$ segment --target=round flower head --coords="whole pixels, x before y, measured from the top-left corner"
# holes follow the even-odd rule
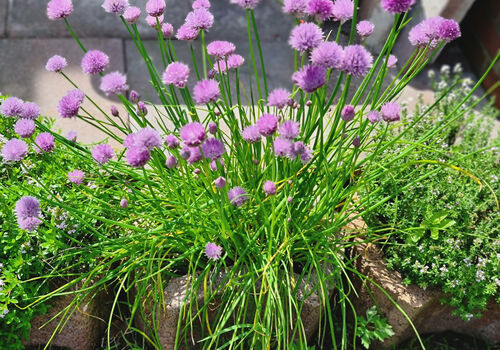
[[[242,138],[246,141],[252,143],[253,143],[257,142],[261,140],[261,134],[260,134],[258,126],[254,125],[253,125],[246,127],[242,132]]]
[[[115,117],[118,117],[119,116],[119,112],[117,107],[115,105],[111,105],[110,110],[111,114]]]
[[[55,55],[48,59],[48,60],[45,67],[47,71],[52,72],[59,72],[63,70],[63,69],[67,67],[67,61],[64,57],[57,55]]]
[[[149,26],[154,29],[158,29],[159,25],[161,26],[164,20],[164,16],[162,15],[158,17],[149,16],[149,14],[146,18],[146,21]]]
[[[302,154],[304,151],[306,146],[305,146],[303,142],[299,141],[298,141],[293,144],[293,153],[295,157],[298,155]]]
[[[180,131],[180,136],[182,140],[186,145],[190,147],[194,147],[198,146],[203,143],[206,137],[206,132],[204,126],[200,123],[196,122],[192,122],[185,125]]]
[[[365,21],[360,21],[356,26],[357,32],[360,37],[364,39],[372,34],[374,30],[374,24],[369,21],[363,20]]]
[[[299,123],[294,121],[285,121],[284,123],[280,125],[279,130],[280,137],[286,139],[290,140],[294,140],[298,136],[300,127],[299,128]]]
[[[268,99],[268,106],[275,107],[279,109],[283,109],[285,106],[289,105],[294,102],[293,101],[290,96],[291,94],[288,90],[284,89],[275,89],[269,94]]]
[[[145,148],[135,147],[131,147],[126,153],[126,159],[129,165],[133,167],[139,168],[142,167],[147,164],[151,157],[151,154],[149,150]]]
[[[170,155],[166,160],[166,164],[167,168],[172,169],[176,167],[178,162],[176,157],[172,155]]]
[[[276,184],[273,182],[268,180],[268,181],[265,182],[263,186],[263,189],[267,196],[274,195],[276,192]]]
[[[135,140],[136,134],[134,133],[127,135],[123,142],[123,145],[127,148],[131,148],[135,146]]]
[[[36,217],[27,217],[29,218],[22,219],[18,219],[18,224],[21,229],[26,230],[29,232],[32,232],[36,230],[41,223],[40,219]]]
[[[211,28],[214,22],[214,17],[210,11],[204,8],[194,10],[189,13],[186,18],[185,23],[194,29],[199,30],[204,30],[206,31]]]
[[[148,112],[146,104],[142,101],[138,102],[135,114],[143,116],[147,115]]]
[[[352,144],[355,147],[360,147],[361,143],[360,138],[361,137],[357,136],[353,139]]]
[[[276,131],[278,126],[278,118],[275,116],[271,114],[264,114],[264,115],[260,117],[256,124],[261,135],[268,137],[273,135]]]
[[[140,101],[141,97],[141,96],[137,91],[133,90],[132,90],[129,95],[129,101],[133,103],[138,103]]]
[[[230,0],[231,3],[236,4],[240,6],[245,9],[255,9],[255,8],[258,4],[261,1],[259,0]]]
[[[395,68],[398,61],[398,60],[396,56],[391,54],[388,59],[387,63],[387,67],[390,68]]]
[[[77,132],[75,131],[70,131],[66,134],[66,138],[68,141],[75,142],[76,142],[77,138]]]
[[[301,161],[303,164],[307,164],[308,163],[312,160],[313,156],[312,150],[308,147],[305,147],[304,151],[301,154]]]
[[[186,87],[190,71],[189,67],[185,64],[180,62],[171,62],[167,67],[165,71],[162,76],[163,82],[167,85],[174,85],[180,88]]]
[[[151,150],[156,147],[161,147],[162,143],[162,139],[157,131],[151,128],[144,128],[135,133],[134,142],[134,147],[145,148]]]
[[[37,198],[30,196],[24,196],[17,201],[15,207],[15,214],[18,219],[24,219],[30,217],[38,217],[41,215],[40,204],[39,200]]]
[[[218,139],[214,138],[210,138],[205,141],[201,146],[202,151],[205,158],[212,159],[217,159],[221,157],[225,152],[225,148],[223,142]]]
[[[389,122],[393,122],[401,120],[400,119],[400,114],[401,110],[400,106],[396,103],[388,102],[382,106],[381,111],[382,117],[385,121]]]
[[[120,207],[124,209],[128,208],[129,204],[128,200],[126,198],[122,198],[120,201]]]
[[[26,156],[28,152],[28,145],[24,141],[17,139],[11,139],[4,144],[2,148],[1,152],[4,162],[14,162],[22,160]]]
[[[206,104],[212,102],[216,102],[220,96],[219,83],[215,80],[211,79],[207,79],[198,82],[195,86],[193,90],[194,98],[197,104]]]
[[[35,139],[35,151],[38,153],[44,152],[48,152],[52,151],[55,147],[55,144],[53,135],[47,132],[43,132],[45,133],[40,133]]]
[[[63,19],[69,16],[73,11],[73,5],[71,0],[51,0],[47,6],[47,15],[50,20],[54,20]]]
[[[326,75],[327,71],[324,67],[312,65],[306,65],[300,70],[294,73],[292,76],[294,83],[304,91],[308,93],[312,93],[326,83]]]
[[[126,9],[123,15],[124,18],[128,23],[133,24],[137,23],[137,22],[139,19],[141,14],[141,10],[137,7],[131,6]]]
[[[368,120],[373,124],[378,122],[382,120],[382,117],[378,111],[370,111],[367,116]]]
[[[238,68],[244,64],[245,60],[241,55],[235,54],[231,54],[227,59],[227,64],[230,69],[234,69]]]
[[[235,49],[236,49],[234,44],[230,42],[226,41],[214,41],[207,45],[207,51],[209,55],[213,56],[217,59],[222,59],[234,53]]]
[[[83,182],[85,178],[85,175],[83,171],[79,170],[75,170],[70,172],[69,172],[67,176],[69,181],[77,185],[81,185]]]
[[[171,23],[163,23],[161,29],[163,36],[165,39],[169,39],[173,37],[174,33],[174,29]]]
[[[35,103],[31,102],[27,102],[23,104],[22,110],[19,116],[20,118],[25,119],[36,120],[40,115],[40,107]]]
[[[214,185],[218,188],[220,189],[225,187],[226,183],[226,179],[225,178],[221,176],[214,180]]]
[[[190,147],[189,150],[189,156],[187,160],[188,164],[190,164],[190,165],[198,162],[202,160],[203,158],[199,147]]]
[[[24,105],[24,102],[20,99],[16,97],[10,97],[6,99],[5,99],[2,104],[0,108],[0,111],[4,116],[9,117],[16,117],[20,115],[22,113]]]
[[[157,17],[161,16],[164,12],[166,7],[166,4],[164,0],[149,0],[146,4],[146,11],[150,16]]]
[[[111,13],[118,15],[122,15],[124,12],[129,6],[128,0],[105,0],[102,6],[106,12]]]
[[[240,207],[249,199],[247,191],[243,188],[237,186],[228,191],[228,198],[231,204],[237,207]]]
[[[292,31],[288,43],[296,50],[300,52],[304,52],[312,49],[318,46],[323,40],[323,33],[321,29],[315,24],[306,22],[298,25]]]
[[[282,138],[276,138],[273,142],[273,146],[275,155],[279,157],[286,157],[290,155],[292,151],[292,145],[290,141]]]
[[[166,144],[168,148],[173,149],[179,147],[180,143],[178,139],[175,135],[171,134],[170,134],[166,136],[165,141]]]
[[[451,19],[445,19],[443,20],[442,20],[437,29],[438,33],[438,37],[443,40],[450,41],[454,40],[460,37],[461,33],[459,24],[455,21]]]
[[[97,74],[103,72],[109,64],[109,58],[106,54],[101,51],[97,50],[91,50],[86,53],[82,59],[81,64],[82,71],[86,74]]]
[[[102,77],[101,81],[100,88],[106,95],[115,94],[117,95],[125,93],[129,87],[126,83],[126,76],[118,72],[112,72]]]
[[[14,130],[16,134],[23,138],[28,138],[32,136],[35,130],[35,124],[33,120],[27,119],[19,119],[14,126]]]
[[[372,56],[363,46],[359,45],[352,45],[345,47],[344,52],[342,67],[343,70],[349,74],[359,77],[365,76],[369,71],[372,66],[373,60]]]
[[[215,135],[217,132],[218,128],[216,123],[214,122],[209,122],[208,126],[208,130],[210,134]]]
[[[115,153],[113,149],[110,145],[106,144],[102,144],[95,146],[92,150],[92,156],[95,161],[101,165],[106,163],[110,160],[115,156]]]
[[[392,13],[402,13],[408,11],[415,2],[415,0],[382,0],[381,4],[385,11]]]
[[[346,121],[350,121],[354,119],[355,115],[355,110],[353,106],[351,105],[346,105],[343,109],[341,113],[341,116],[342,120]]]
[[[64,97],[63,96],[60,100],[57,108],[59,113],[62,118],[71,118],[76,116],[85,97],[84,93],[77,89],[69,91]]]
[[[330,19],[333,15],[334,8],[332,0],[309,0],[306,10],[307,14],[314,16],[319,21],[324,21]]]
[[[424,47],[428,46],[432,49],[436,47],[439,41],[439,28],[441,24],[445,19],[439,16],[435,17],[432,17],[424,20],[411,29],[409,33],[409,40],[411,44],[415,46]]]
[[[323,42],[312,51],[311,56],[311,61],[314,65],[323,67],[328,69],[333,68],[340,68],[342,64],[343,54],[343,50],[341,46],[334,42],[326,41],[328,42]]]
[[[193,28],[187,24],[184,24],[178,28],[176,36],[178,40],[189,41],[196,39],[199,33],[199,31]]]
[[[333,10],[332,8],[333,17],[336,21],[340,21],[341,23],[342,24],[351,19],[352,19],[354,11],[354,4],[352,0],[336,0],[333,4]]]
[[[305,15],[307,7],[308,1],[309,0],[284,0],[283,12],[293,15],[297,17],[301,17]]]
[[[210,0],[195,0],[193,3],[192,7],[194,10],[202,8],[208,9],[212,6],[211,5],[209,1]]]
[[[218,260],[220,257],[222,253],[222,248],[219,246],[213,243],[208,243],[205,248],[205,255],[209,258],[213,260]]]

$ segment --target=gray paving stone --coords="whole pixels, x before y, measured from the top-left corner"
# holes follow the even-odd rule
[[[94,128],[79,120],[65,120],[58,118],[57,105],[60,98],[65,95],[67,91],[75,88],[59,74],[48,72],[44,68],[48,58],[55,54],[60,54],[67,58],[69,65],[64,71],[84,92],[96,101],[105,111],[109,110],[109,106],[116,101],[105,96],[98,89],[100,78],[83,74],[80,67],[82,52],[72,39],[0,39],[0,63],[10,69],[2,69],[0,76],[0,86],[4,94],[14,95],[26,100],[34,101],[40,105],[43,114],[52,117],[57,117],[56,127],[61,128],[63,132],[74,130],[78,131],[80,140],[86,142],[94,142],[103,138],[103,134],[96,132]],[[122,39],[84,39],[83,42],[86,46],[106,51],[111,58],[110,71],[117,70],[124,71]],[[94,117],[102,119],[103,115],[86,100],[83,105]]]
[[[8,4],[7,0],[1,0],[0,3],[0,37],[2,37],[5,35],[6,23],[7,16]]]

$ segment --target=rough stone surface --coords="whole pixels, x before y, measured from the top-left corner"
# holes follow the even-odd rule
[[[0,37],[2,37],[5,35],[6,25],[7,16],[8,4],[6,0],[2,0],[1,2],[0,0]]]
[[[358,271],[382,287],[387,294],[403,309],[420,334],[445,332],[450,331],[487,339],[490,343],[500,343],[500,309],[494,300],[488,304],[488,308],[480,319],[474,319],[468,322],[464,321],[459,317],[452,314],[452,308],[446,305],[442,305],[440,301],[444,296],[439,290],[433,289],[424,290],[416,285],[404,286],[401,275],[398,271],[391,271],[387,269],[383,255],[375,245],[360,242],[354,249],[354,254],[358,256],[357,265]],[[391,325],[395,333],[393,337],[379,346],[386,348],[390,348],[413,336],[414,332],[409,321],[386,295],[377,287],[368,281],[364,284],[357,278],[357,290],[359,298],[352,299],[358,315],[364,315],[367,309],[375,304]],[[356,228],[363,228],[364,222],[358,221]]]

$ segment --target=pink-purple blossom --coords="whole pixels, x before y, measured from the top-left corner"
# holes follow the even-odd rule
[[[126,159],[129,165],[133,167],[138,168],[142,167],[147,164],[147,163],[151,158],[151,154],[149,150],[145,148],[135,147],[131,147],[133,148],[128,149],[126,153]]]
[[[155,29],[161,28],[161,26],[164,20],[164,16],[162,15],[158,17],[149,16],[149,14],[146,18],[146,22],[151,28]]]
[[[165,142],[168,148],[173,149],[174,149],[180,146],[180,142],[178,138],[174,135],[172,134],[166,135]]]
[[[392,102],[388,102],[381,107],[381,111],[382,117],[385,121],[390,122],[400,121],[400,117],[401,107],[396,103]]]
[[[344,48],[344,54],[343,58],[342,69],[347,73],[357,77],[361,77],[366,75],[369,71],[372,66],[373,62],[373,57],[363,46],[359,45],[351,45]]]
[[[171,62],[167,67],[165,71],[162,76],[162,81],[167,85],[171,84],[183,89],[186,85],[189,77],[190,70],[189,67],[185,64],[181,62]]]
[[[381,4],[384,10],[391,13],[402,13],[408,11],[415,2],[415,0],[381,0]]]
[[[332,12],[334,20],[339,21],[340,21],[342,25],[344,23],[349,20],[352,19],[354,11],[354,4],[352,0],[336,0],[333,4]]]
[[[141,13],[141,12],[140,8],[133,6],[131,6],[126,9],[123,15],[124,18],[128,23],[133,24],[137,23],[138,19],[139,20]]]
[[[208,126],[208,130],[210,134],[215,135],[217,133],[218,129],[217,124],[215,122],[211,121],[212,122],[209,122]]]
[[[22,219],[18,219],[18,224],[21,229],[26,230],[29,232],[32,232],[36,230],[41,223],[40,219],[36,217],[29,217]]]
[[[419,23],[410,30],[409,35],[409,40],[412,45],[420,47],[424,47],[429,46],[429,48],[434,49],[438,44],[440,40],[445,40],[445,38],[441,36],[440,30],[441,26],[446,20],[439,16],[426,19]]]
[[[133,90],[132,90],[129,95],[129,101],[133,103],[137,103],[141,100],[141,96],[137,91]]]
[[[365,38],[369,36],[373,33],[375,26],[372,22],[365,20],[364,21],[360,21],[356,26],[357,32],[360,37],[364,39]]]
[[[178,28],[176,36],[178,40],[189,41],[196,39],[199,33],[199,31],[193,28],[189,25],[188,24],[184,24]]]
[[[115,106],[117,105],[111,105],[110,110],[111,114],[115,117],[118,117],[119,115],[119,111],[117,107]]]
[[[172,169],[176,167],[178,162],[177,158],[175,156],[171,155],[169,156],[168,156],[166,160],[166,164],[167,168]]]
[[[204,30],[206,31],[211,28],[214,22],[214,17],[210,11],[204,8],[199,8],[201,9],[194,10],[189,13],[188,14],[184,23],[196,30]]]
[[[378,111],[370,111],[367,116],[368,120],[373,124],[378,122],[382,120],[382,117]]]
[[[59,101],[57,109],[59,113],[62,118],[71,118],[77,115],[83,101],[86,95],[81,91],[76,89],[70,91],[63,97]]]
[[[228,191],[228,198],[231,204],[237,207],[241,207],[249,198],[247,191],[244,188],[237,186],[232,188],[232,189]]]
[[[139,101],[137,104],[136,110],[136,114],[142,116],[146,116],[148,112],[147,106],[146,105],[143,101]]]
[[[207,243],[207,245],[205,247],[205,255],[209,258],[213,260],[218,260],[221,256],[222,252],[222,248],[214,243]]]
[[[275,115],[271,114],[263,114],[259,119],[256,124],[261,135],[268,137],[273,135],[276,131],[278,126],[278,119]]]
[[[212,56],[213,56],[217,59],[222,59],[231,55],[235,52],[235,46],[233,43],[226,41],[214,41],[207,45],[207,53]]]
[[[283,109],[284,108],[288,105],[292,105],[293,101],[291,97],[290,98],[291,94],[288,90],[280,88],[274,90],[269,94],[268,99],[268,106],[275,107],[279,109]]]
[[[36,138],[35,139],[35,151],[38,153],[47,152],[51,152],[55,147],[55,141],[54,137],[51,133],[47,132],[43,132],[43,133],[38,134]]]
[[[258,4],[261,1],[259,0],[231,0],[229,1],[233,4],[236,4],[243,8],[244,9],[255,9],[255,8]]]
[[[189,156],[187,159],[188,164],[191,165],[200,161],[203,159],[203,156],[201,152],[200,147],[189,147]]]
[[[106,12],[111,13],[118,15],[122,15],[126,9],[127,8],[129,7],[129,3],[128,0],[105,0],[102,6]]]
[[[169,39],[173,37],[174,33],[174,29],[171,23],[163,23],[161,29],[163,36],[165,39]]]
[[[28,138],[32,136],[35,131],[35,124],[33,120],[27,119],[19,119],[14,126],[14,132],[23,138]]]
[[[218,188],[220,189],[225,187],[226,183],[226,179],[225,178],[221,176],[214,180],[214,185]]]
[[[11,139],[4,144],[1,151],[2,156],[4,162],[16,162],[22,160],[28,153],[28,145],[24,141],[17,139]]]
[[[279,127],[279,131],[280,137],[288,140],[292,140],[293,141],[299,135],[300,129],[299,123],[294,121],[289,120],[282,123]]]
[[[238,68],[244,64],[245,60],[241,55],[237,54],[231,54],[227,59],[227,64],[229,69],[234,69]]]
[[[308,93],[311,93],[315,91],[326,83],[326,75],[327,71],[324,67],[313,65],[306,65],[301,69],[293,74],[292,78],[295,84],[304,91]]]
[[[247,127],[242,131],[242,138],[246,141],[250,143],[254,143],[260,141],[261,139],[261,135],[259,129],[256,125],[252,125]]]
[[[98,163],[102,165],[110,161],[115,155],[115,153],[113,149],[110,145],[106,144],[102,144],[95,146],[92,150],[92,156],[94,160]]]
[[[39,107],[36,103],[32,102],[25,102],[23,105],[22,110],[19,116],[20,118],[25,119],[35,120],[39,117],[41,112]]]
[[[40,225],[41,221],[39,218],[41,214],[40,206],[40,202],[37,198],[30,196],[24,196],[17,201],[15,207],[15,212],[18,224],[21,229],[26,230],[30,232],[36,230],[39,225]]]
[[[461,36],[461,32],[459,24],[455,21],[451,19],[445,19],[443,20],[442,20],[438,27],[438,37],[443,40],[450,41],[454,40],[460,37]]]
[[[47,71],[52,72],[59,72],[63,70],[63,69],[67,67],[67,60],[63,57],[59,55],[55,55],[48,59],[48,60],[45,67]]]
[[[296,17],[301,17],[305,15],[307,7],[308,1],[309,0],[284,0],[283,12],[290,14]]]
[[[289,157],[292,152],[292,143],[288,140],[281,138],[276,138],[273,142],[274,154],[279,157]]]
[[[206,132],[204,127],[201,123],[197,122],[193,122],[185,125],[183,127],[180,131],[180,136],[182,140],[187,146],[191,147],[195,147],[201,145],[204,141],[206,137]]]
[[[353,120],[355,116],[355,110],[353,106],[351,105],[346,105],[343,109],[341,113],[341,116],[342,120],[347,121],[345,122]]]
[[[212,6],[211,5],[209,1],[210,0],[195,0],[193,3],[192,7],[194,10],[202,8],[208,9]]]
[[[324,21],[329,19],[333,17],[333,2],[330,0],[309,0],[306,10],[307,14],[315,17],[317,21]]]
[[[154,148],[159,148],[162,144],[162,140],[158,132],[150,127],[145,128],[141,129],[135,133],[134,142],[132,147],[145,148],[151,150]]]
[[[323,40],[323,33],[321,29],[315,24],[306,22],[294,27],[292,31],[288,42],[292,48],[300,52],[304,52],[312,49],[318,46]]]
[[[276,194],[276,184],[272,181],[267,180],[263,185],[263,189],[267,196],[270,196]]]
[[[106,95],[114,94],[118,95],[123,94],[127,91],[129,87],[127,84],[126,76],[119,72],[112,72],[102,77],[101,81],[100,88]]]
[[[9,117],[16,117],[20,115],[22,113],[24,102],[20,99],[16,97],[9,97],[3,101],[1,107],[0,106],[0,111],[4,116]]]
[[[154,17],[158,17],[162,15],[164,13],[166,6],[165,0],[149,0],[146,4],[146,11],[150,16]]]
[[[71,0],[51,0],[47,6],[47,15],[50,20],[54,20],[63,19],[69,16],[74,11],[73,5]]]
[[[214,138],[208,138],[201,146],[201,147],[204,157],[212,160],[220,158],[225,152],[225,148],[223,143],[221,140]]]
[[[129,204],[128,200],[126,198],[122,198],[120,201],[120,207],[124,209],[128,208]]]
[[[77,134],[78,135],[76,131],[69,131],[66,135],[66,139],[71,142],[76,142],[77,138]]]
[[[103,52],[99,50],[90,50],[84,55],[82,59],[81,64],[82,71],[86,74],[97,74],[103,72],[109,64],[109,57]]]
[[[352,142],[352,145],[355,147],[360,147],[361,143],[360,137],[359,136],[355,136],[355,137]]]
[[[206,104],[212,102],[216,102],[221,95],[220,94],[219,84],[216,80],[212,79],[207,79],[197,82],[193,90],[194,99],[196,103],[201,104]]]
[[[77,185],[81,185],[83,182],[85,178],[85,173],[82,171],[77,169],[72,171],[67,174],[68,178],[69,181]]]
[[[337,69],[341,68],[343,57],[343,48],[335,42],[326,41],[321,43],[312,51],[311,56],[311,61],[314,65],[321,66],[328,69],[333,68]]]

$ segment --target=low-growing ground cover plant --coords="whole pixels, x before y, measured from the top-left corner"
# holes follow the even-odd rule
[[[460,36],[458,23],[439,17],[425,20],[412,29],[409,40],[416,47],[413,55],[384,89],[382,84],[398,60],[390,54],[400,31],[411,22],[407,12],[413,1],[383,0],[380,5],[394,16],[394,23],[383,49],[375,57],[363,47],[363,40],[372,31],[370,23],[357,23],[358,1],[330,0],[285,1],[283,11],[298,19],[289,39],[296,68],[287,87],[269,91],[256,17],[258,0],[232,0],[247,18],[250,56],[242,57],[233,43],[218,40],[205,43],[205,33],[214,22],[209,0],[194,0],[193,9],[175,35],[193,55],[193,63],[179,62],[172,41],[175,30],[165,20],[168,14],[164,0],[148,0],[146,21],[157,31],[162,64],[155,66],[141,39],[136,24],[142,11],[125,0],[105,0],[101,7],[124,23],[148,69],[152,84],[161,103],[155,106],[140,97],[140,87],[129,87],[124,73],[107,71],[110,59],[106,53],[82,45],[70,24],[73,8],[71,0],[50,0],[46,12],[50,19],[64,21],[82,51],[81,67],[85,74],[100,75],[102,93],[119,97],[121,107],[101,108],[89,95],[80,90],[65,71],[67,60],[58,54],[48,60],[46,69],[73,83],[74,88],[59,100],[59,117],[84,119],[108,136],[100,144],[87,147],[51,132],[32,112],[37,107],[13,97],[2,102],[1,111],[8,118],[15,119],[14,133],[2,146],[1,154],[9,169],[21,169],[38,157],[46,157],[56,168],[53,185],[71,184],[72,196],[59,198],[44,181],[35,189],[21,182],[17,198],[7,197],[5,205],[21,230],[43,233],[48,206],[70,213],[89,236],[60,254],[61,267],[39,278],[74,277],[57,292],[64,292],[83,282],[72,306],[105,288],[113,287],[115,295],[108,318],[108,348],[113,314],[128,309],[128,327],[154,348],[163,348],[156,317],[165,309],[164,287],[177,276],[187,277],[173,346],[252,349],[257,348],[308,348],[306,326],[301,318],[305,300],[314,293],[321,304],[320,336],[311,341],[321,346],[327,333],[336,347],[346,348],[347,312],[350,308],[350,273],[357,273],[351,261],[344,257],[344,249],[354,244],[351,238],[359,232],[341,232],[346,223],[370,212],[395,196],[391,193],[373,203],[374,195],[355,200],[361,186],[387,177],[400,159],[417,149],[417,144],[384,158],[384,168],[378,167],[380,154],[399,141],[387,131],[398,126],[402,111],[396,97],[446,43]],[[441,123],[436,123],[419,137],[418,143],[424,143],[475,105],[462,108],[479,83],[462,99],[457,99]],[[341,339],[336,340],[329,292],[334,288],[339,300],[336,306],[342,314]],[[403,135],[429,116],[436,105],[422,111],[409,125],[402,125]],[[325,33],[320,25],[329,18],[339,22],[338,33]],[[59,164],[52,158],[56,149],[68,155],[68,163]],[[251,73],[249,81],[241,81],[239,68],[246,63]],[[351,27],[348,42],[340,42],[342,26]],[[100,179],[93,188],[82,178]],[[203,58],[201,67],[195,60],[197,49]],[[40,295],[39,301],[45,301],[55,294]],[[135,322],[139,317],[145,322],[145,330]],[[386,132],[372,136],[379,126]],[[201,290],[204,303],[196,302]],[[407,186],[415,185],[420,179],[412,179]],[[90,113],[87,105],[100,112]]]
[[[490,299],[500,301],[500,219],[499,194],[500,155],[498,149],[500,142],[500,134],[492,135],[493,125],[500,112],[491,103],[487,103],[481,109],[469,111],[430,140],[424,143],[414,152],[399,160],[400,171],[391,173],[390,177],[366,187],[365,192],[375,187],[380,188],[380,199],[411,180],[427,173],[432,175],[401,192],[394,198],[364,217],[372,227],[380,230],[389,268],[402,271],[406,283],[416,283],[423,287],[439,287],[446,293],[445,301],[454,307],[456,313],[466,320],[480,316]],[[463,97],[470,90],[471,80],[461,76],[461,68],[458,64],[451,72],[450,66],[443,66],[440,73],[429,72],[438,99],[449,86],[457,84],[458,88],[441,100],[432,114],[408,133],[395,145],[380,154],[380,161],[390,154],[396,154],[409,145],[415,143],[429,128],[445,119],[448,111],[453,108],[454,101]],[[421,103],[413,114],[405,115],[402,120],[408,123],[427,106]],[[478,98],[474,97],[461,108],[465,109]],[[362,195],[369,195],[362,191]]]

